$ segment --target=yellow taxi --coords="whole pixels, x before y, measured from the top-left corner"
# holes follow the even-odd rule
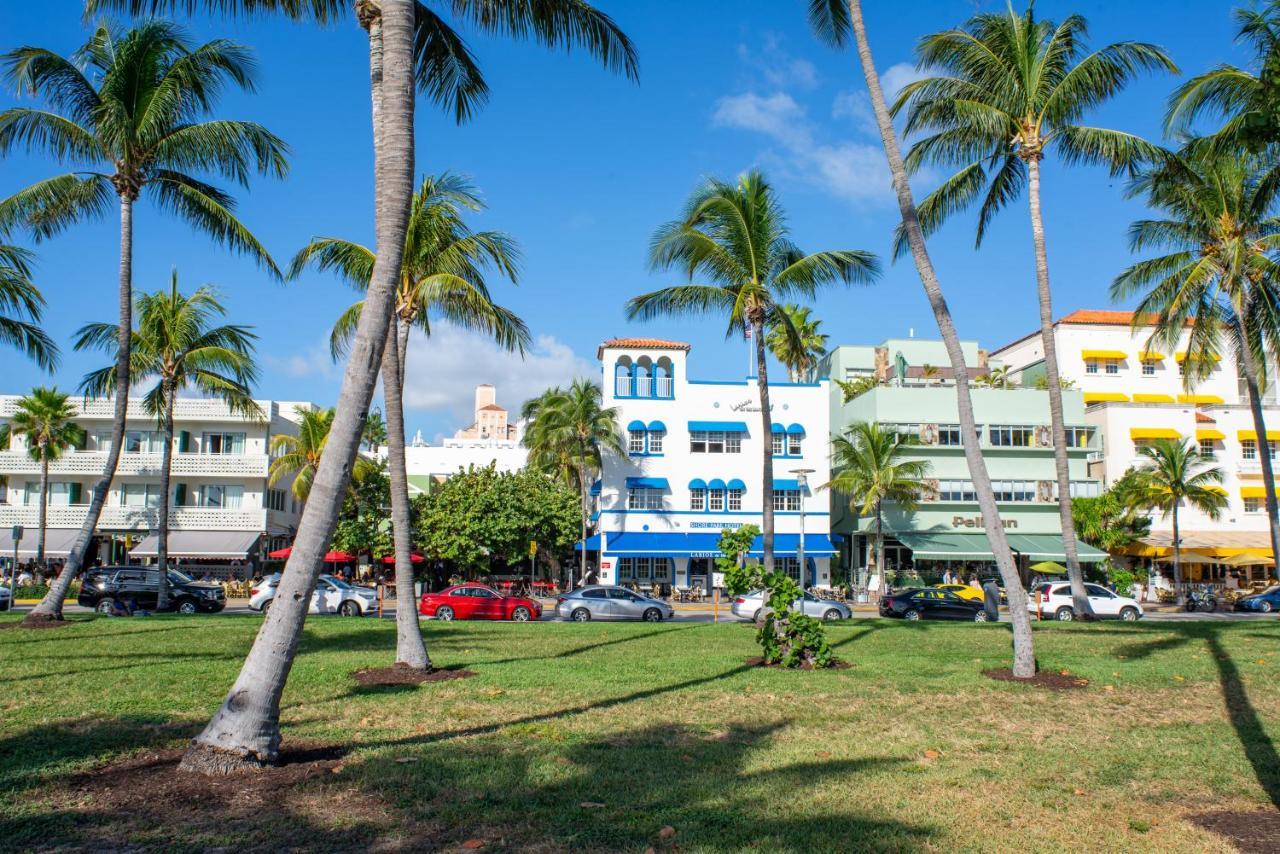
[[[981,589],[975,588],[965,584],[953,584],[941,584],[933,585],[933,589],[945,590],[954,594],[960,598],[965,600],[981,602],[985,599],[984,595]]]

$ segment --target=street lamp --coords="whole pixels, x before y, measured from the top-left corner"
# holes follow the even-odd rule
[[[790,471],[795,475],[800,495],[799,505],[800,509],[800,530],[798,543],[797,556],[799,567],[799,576],[802,595],[805,589],[804,576],[806,571],[805,556],[805,492],[807,485],[807,476],[815,472],[815,469],[799,468]]]

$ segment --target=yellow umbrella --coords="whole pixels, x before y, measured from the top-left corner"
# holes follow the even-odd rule
[[[1179,557],[1179,562],[1183,565],[1205,565],[1223,562],[1217,559],[1193,552],[1183,551]],[[1155,558],[1157,562],[1170,564],[1174,563],[1173,554],[1167,556]]]
[[[1275,561],[1270,557],[1264,555],[1240,553],[1220,560],[1222,564],[1234,567],[1257,566],[1265,566],[1270,567],[1275,566]]]

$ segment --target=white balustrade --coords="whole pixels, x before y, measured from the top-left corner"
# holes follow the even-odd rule
[[[673,395],[673,380],[669,377],[658,377],[654,379],[655,395],[658,398],[671,398]]]
[[[278,415],[278,408],[273,401],[256,401],[262,414],[248,416],[234,412],[222,401],[211,399],[183,398],[175,402],[175,421],[193,420],[218,422],[255,423],[264,421]],[[80,417],[110,420],[114,414],[114,402],[109,399],[96,399],[86,400],[78,396],[73,396],[70,401]],[[128,419],[139,419],[154,423],[154,416],[146,411],[140,398],[130,398],[127,414]],[[0,396],[0,418],[12,416],[16,410],[19,397],[14,395]]]
[[[267,515],[264,509],[194,508],[170,508],[170,530],[230,530],[267,531]],[[98,525],[99,530],[127,530],[144,532],[154,529],[158,519],[158,508],[108,506],[103,509]],[[83,524],[88,505],[56,506],[48,507],[47,528],[78,528]],[[0,506],[0,526],[7,527],[17,524],[33,529],[38,523],[38,508],[33,506]]]
[[[245,477],[267,477],[269,458],[265,455],[225,455],[177,453],[172,456],[171,475],[176,476]],[[50,475],[77,475],[100,476],[105,468],[107,455],[101,452],[73,451],[50,463]],[[116,472],[117,476],[136,476],[159,477],[162,472],[162,458],[160,454],[125,454],[120,455]],[[0,474],[39,474],[40,465],[24,452],[0,452]]]

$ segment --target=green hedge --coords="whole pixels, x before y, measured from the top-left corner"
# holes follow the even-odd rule
[[[30,584],[28,585],[20,585],[15,588],[14,593],[16,599],[42,599],[47,594],[49,587],[44,584]],[[78,580],[71,583],[66,598],[73,599],[78,596],[80,589],[80,583]]]

